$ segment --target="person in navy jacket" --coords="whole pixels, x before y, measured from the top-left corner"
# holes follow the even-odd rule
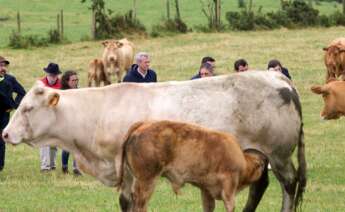
[[[17,108],[25,94],[25,90],[16,79],[16,78],[8,74],[7,73],[7,69],[10,63],[9,61],[0,55],[0,134],[4,128],[5,128],[9,121],[10,117],[10,110]],[[4,168],[5,160],[5,143],[1,137],[1,133],[0,135],[0,172]],[[15,100],[13,100],[12,96],[13,92],[17,94]]]
[[[123,82],[131,82],[142,83],[157,82],[157,78],[156,74],[154,70],[150,69],[150,58],[148,54],[144,52],[140,52],[135,56],[136,64],[133,64],[125,76],[123,80]]]

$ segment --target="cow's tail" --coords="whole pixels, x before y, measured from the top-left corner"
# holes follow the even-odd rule
[[[126,151],[127,147],[130,142],[130,138],[132,133],[141,126],[144,122],[136,122],[130,127],[127,133],[124,138],[124,141],[122,147],[122,153],[120,169],[120,175],[119,173],[120,178],[117,185],[116,184],[117,190],[120,190],[124,181],[124,165],[126,158]]]
[[[303,194],[305,190],[307,181],[307,175],[306,177],[307,167],[305,155],[304,135],[303,128],[303,123],[301,123],[300,131],[299,135],[298,146],[297,158],[298,162],[297,177],[297,186],[295,198],[295,210],[300,209],[302,204],[303,198]]]

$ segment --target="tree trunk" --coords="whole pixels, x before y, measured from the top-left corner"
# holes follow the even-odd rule
[[[252,10],[253,0],[249,0],[248,9],[249,12],[253,11]]]
[[[221,0],[214,0],[215,6],[214,4],[215,8],[215,25],[217,29],[220,27],[220,23],[221,11]]]
[[[308,3],[311,8],[313,5],[313,0],[308,0]]]
[[[342,1],[343,5],[343,13],[345,16],[345,0]]]
[[[179,4],[179,0],[175,0],[176,12],[176,18],[180,20],[181,19],[180,12]]]

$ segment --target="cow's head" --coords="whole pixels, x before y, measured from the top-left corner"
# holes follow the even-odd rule
[[[344,115],[345,115],[345,82],[343,81],[332,81],[322,86],[317,85],[311,87],[312,92],[319,95],[322,95],[324,102],[324,107],[320,114],[322,118],[327,120],[332,119],[337,119]]]
[[[104,47],[104,50],[103,55],[105,60],[106,58],[107,62],[113,62],[113,63],[117,62],[118,58],[118,52],[117,54],[118,49],[122,47],[123,45],[124,44],[116,40],[105,40],[107,41],[103,41],[102,43]]]
[[[54,123],[56,123],[56,107],[59,101],[59,94],[53,89],[47,88],[40,84],[37,84],[26,94],[18,108],[14,114],[6,128],[3,131],[2,136],[5,141],[12,144],[18,144],[24,142],[32,145],[36,142],[54,127]]]

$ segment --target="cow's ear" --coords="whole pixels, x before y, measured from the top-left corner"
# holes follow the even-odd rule
[[[107,40],[106,40],[102,42],[102,44],[105,48],[108,44],[110,42]]]
[[[312,92],[316,94],[320,94],[327,93],[327,91],[321,86],[315,85],[317,86],[312,86],[311,89]]]
[[[324,47],[323,49],[324,51],[328,51],[329,47]]]
[[[118,48],[121,48],[124,44],[122,42],[116,41],[116,44]]]
[[[54,92],[54,93],[49,94],[48,99],[48,106],[50,107],[54,107],[58,104],[60,96],[59,94]]]
[[[337,47],[339,50],[339,52],[345,52],[345,46],[340,44],[338,44]]]

